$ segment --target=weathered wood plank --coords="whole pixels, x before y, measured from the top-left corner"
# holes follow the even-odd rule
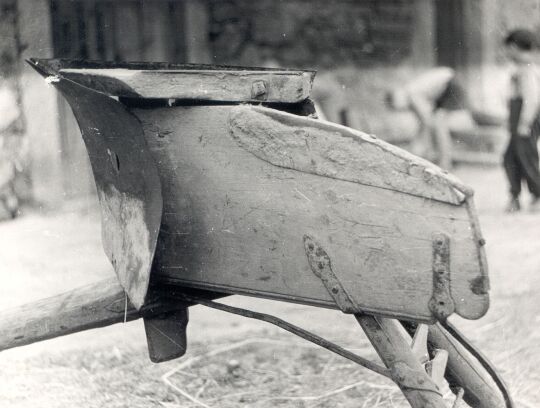
[[[127,299],[124,289],[120,285],[115,277],[59,295],[0,312],[0,351],[85,330],[102,327],[125,321],[137,320],[141,316]]]
[[[140,124],[127,110],[124,106],[111,98],[53,74],[53,83],[62,93],[70,105],[79,125],[91,163],[101,207],[102,219],[102,238],[104,250],[112,264],[120,282],[127,292],[132,303],[139,309],[144,303],[150,279],[150,272],[162,215],[162,200],[158,170],[147,147]],[[40,65],[34,63],[33,67],[45,77],[51,74]]]
[[[403,154],[365,135],[354,139],[344,127],[300,118],[287,114],[269,113],[271,126],[262,126],[268,144],[276,143],[281,132],[291,139],[297,154],[284,165],[276,165],[240,143],[231,124],[241,108],[227,106],[179,107],[150,110],[132,110],[143,124],[144,134],[158,164],[164,197],[164,212],[153,272],[156,278],[189,286],[286,300],[328,307],[336,307],[321,281],[311,272],[303,244],[303,235],[308,235],[321,244],[330,257],[334,272],[358,305],[366,312],[430,321],[432,317],[428,304],[433,292],[432,251],[433,234],[442,233],[451,237],[451,291],[458,315],[476,319],[487,311],[488,297],[484,291],[473,290],[472,283],[486,275],[480,260],[481,249],[465,204],[447,199],[431,199],[407,190],[407,185],[379,187],[360,183],[368,172],[373,178],[379,167],[383,174],[388,162],[404,158]],[[371,154],[370,166],[356,166],[345,159],[338,170],[352,172],[349,178],[306,171],[298,166],[320,151],[321,143],[341,149],[342,138],[352,144],[373,144],[377,149],[361,151],[357,154]],[[449,189],[455,182],[441,173],[430,179],[436,192],[439,184]],[[424,162],[411,156],[406,157],[422,174]],[[312,127],[316,129],[317,140],[305,140]],[[260,126],[260,117],[254,115],[255,127]],[[296,121],[304,126],[293,127]]]
[[[231,112],[230,123],[232,133],[241,146],[261,159],[277,166],[337,179],[388,189],[455,204],[463,203],[465,195],[456,188],[450,177],[437,167],[370,135],[348,128],[324,123],[307,118],[300,118],[275,111],[253,107],[238,107]]]
[[[53,82],[70,98],[89,148],[97,181],[105,180],[107,185],[132,180],[135,175],[149,176],[153,169],[143,164],[149,161],[156,163],[159,180],[147,179],[140,189],[128,188],[126,198],[136,193],[140,203],[148,206],[153,186],[162,185],[163,215],[152,271],[156,278],[198,288],[281,299],[329,307],[337,307],[320,279],[311,271],[303,240],[308,236],[323,249],[336,277],[349,294],[355,310],[403,318],[431,321],[434,316],[429,303],[434,296],[433,238],[438,234],[450,237],[450,270],[446,292],[452,299],[457,313],[466,318],[480,318],[488,308],[487,285],[481,238],[471,202],[469,189],[431,164],[367,135],[344,127],[263,108],[225,105],[173,107],[148,109],[127,108],[112,99],[66,80],[61,70]],[[127,220],[111,213],[111,200],[102,200],[105,212],[114,222],[104,222],[110,232],[120,231],[130,244],[115,252],[121,257],[126,252],[140,254],[135,250],[142,240]],[[123,267],[119,278],[136,283],[140,276]],[[107,152],[97,146],[103,138],[111,145]],[[151,159],[139,157],[149,146]],[[156,206],[146,217],[162,213]],[[43,70],[42,61],[33,61],[35,67]],[[129,109],[138,119],[128,115],[124,109]],[[72,88],[85,89],[75,95]],[[251,72],[224,70],[225,73]],[[141,133],[146,142],[137,141]],[[197,75],[202,71],[185,70]]]
[[[306,100],[310,94],[315,72],[284,69],[258,68],[194,64],[144,63],[116,63],[97,61],[85,61],[54,59],[46,60],[30,60],[34,66],[41,66],[52,75],[67,78],[91,89],[113,96],[127,97],[206,100],[229,102],[241,102],[296,103]]]
[[[446,370],[446,377],[449,382],[451,387],[461,387],[465,389],[464,401],[471,406],[481,408],[501,408],[505,407],[505,403],[496,386],[485,370],[480,365],[476,359],[443,327],[439,324],[429,326],[429,335],[428,339],[433,348],[446,350],[449,354],[449,358]]]
[[[110,278],[54,296],[12,308],[0,311],[0,351],[18,347],[74,333],[144,318],[150,358],[154,362],[163,362],[180,356],[186,351],[186,329],[188,321],[188,307],[193,306],[194,302],[178,300],[178,292],[191,294],[203,299],[209,300],[224,297],[224,294],[189,290],[185,288],[166,286],[152,287],[147,301],[141,309],[137,310],[129,300],[125,291],[116,278]]]
[[[312,86],[313,74],[304,72],[276,71],[270,72],[237,70],[239,71],[201,70],[149,71],[122,69],[76,69],[66,68],[59,71],[60,75],[88,87],[110,95],[131,97],[154,98],[165,98],[238,102],[247,101],[294,103],[302,101],[308,98]]]

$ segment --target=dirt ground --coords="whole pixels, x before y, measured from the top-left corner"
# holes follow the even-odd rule
[[[188,334],[189,352],[183,359],[156,365],[147,359],[144,330],[141,322],[134,322],[86,332],[0,353],[0,407],[22,408],[33,407],[55,408],[64,407],[229,407],[398,407],[407,406],[392,383],[323,350],[302,342],[295,337],[266,324],[195,306],[191,311]],[[540,280],[540,214],[523,213],[512,215],[504,214],[506,185],[500,168],[461,167],[454,172],[476,190],[476,201],[487,246],[492,288],[490,312],[480,321],[452,320],[491,358],[509,385],[518,408],[540,407]],[[98,211],[94,200],[67,203],[62,209],[30,212],[18,219],[0,224],[0,310],[112,276],[112,271],[101,249]],[[375,358],[366,339],[352,318],[335,312],[290,304],[236,297],[228,299],[227,303],[271,313],[312,330],[365,356]]]

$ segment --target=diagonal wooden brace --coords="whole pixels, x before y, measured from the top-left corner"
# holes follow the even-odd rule
[[[396,320],[381,318],[363,314],[355,314],[356,319],[362,327],[368,338],[384,363],[392,371],[392,378],[399,387],[413,408],[445,408],[446,406],[437,387],[412,351],[408,340],[403,336]]]

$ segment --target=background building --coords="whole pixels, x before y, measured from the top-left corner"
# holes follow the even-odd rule
[[[292,0],[288,1],[266,0],[25,0],[0,0],[1,37],[0,48],[0,73],[16,91],[22,105],[20,120],[13,132],[27,142],[19,144],[26,152],[24,177],[38,201],[53,202],[65,196],[92,194],[94,188],[84,147],[70,109],[53,88],[21,61],[29,57],[48,57],[185,62],[255,65],[271,63],[289,67],[314,68],[322,72],[314,87],[335,108],[328,116],[332,119],[396,142],[415,131],[411,116],[384,111],[384,91],[421,70],[434,65],[446,65],[455,68],[466,87],[473,105],[488,110],[500,110],[498,91],[501,57],[499,47],[506,30],[519,26],[540,29],[540,2],[536,0],[505,1],[501,0]]]

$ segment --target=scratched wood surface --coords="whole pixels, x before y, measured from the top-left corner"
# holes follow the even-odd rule
[[[117,68],[115,69],[60,69],[60,74],[67,78],[91,88],[117,96],[152,98],[168,98],[221,101],[256,101],[294,103],[304,100],[309,96],[314,74],[305,72],[275,71],[270,72],[260,71],[241,71],[197,70],[146,71]]]
[[[460,192],[449,189],[455,182],[430,168],[424,172],[425,163],[360,133],[353,135],[346,128],[260,108],[224,106],[178,107],[132,111],[141,121],[146,139],[159,169],[164,203],[162,223],[152,272],[156,279],[197,287],[336,308],[322,282],[310,270],[302,239],[307,234],[323,247],[330,257],[333,271],[363,311],[404,318],[433,320],[428,304],[433,292],[432,263],[432,235],[443,232],[451,237],[451,294],[456,304],[456,312],[465,318],[479,318],[487,311],[488,293],[475,289],[473,283],[485,276],[476,231]],[[356,155],[369,154],[373,156],[348,165],[354,157],[340,156],[349,146]],[[257,121],[251,126],[237,121],[241,116]],[[273,143],[281,144],[269,157],[267,146]],[[414,169],[408,175],[402,172],[406,163]],[[380,169],[380,176],[394,182],[375,179]]]
[[[315,75],[315,71],[305,71],[286,69],[248,68],[228,66],[218,66],[187,64],[149,63],[109,63],[105,62],[53,59],[49,60],[31,60],[31,64],[43,66],[45,70],[94,90],[113,96],[147,98],[203,100],[226,102],[259,102],[298,103],[309,97]]]
[[[161,221],[162,201],[158,171],[152,156],[149,152],[139,123],[122,104],[109,97],[57,75],[52,84],[60,91],[71,107],[80,129],[92,167],[102,214],[102,238],[104,250],[114,268],[120,283],[125,289],[134,305],[139,309],[144,304],[150,280],[150,272]],[[56,71],[48,70],[48,66],[33,60],[32,65],[42,76],[49,77]]]
[[[103,327],[126,320],[130,321],[142,317],[130,302],[126,302],[125,290],[121,287],[116,278],[112,278],[68,292],[11,309],[3,310],[0,314],[0,350],[5,350],[64,335],[90,329]]]
[[[139,310],[127,299],[125,291],[116,278],[110,278],[51,297],[0,312],[0,351],[22,346],[73,333],[108,326],[114,324],[143,318],[144,321],[150,359],[155,362],[163,362],[183,355],[186,350],[186,328],[188,321],[187,307],[193,305],[188,302],[181,302],[165,298],[161,295],[166,289],[153,290],[144,306]],[[205,295],[214,298],[219,295]]]

